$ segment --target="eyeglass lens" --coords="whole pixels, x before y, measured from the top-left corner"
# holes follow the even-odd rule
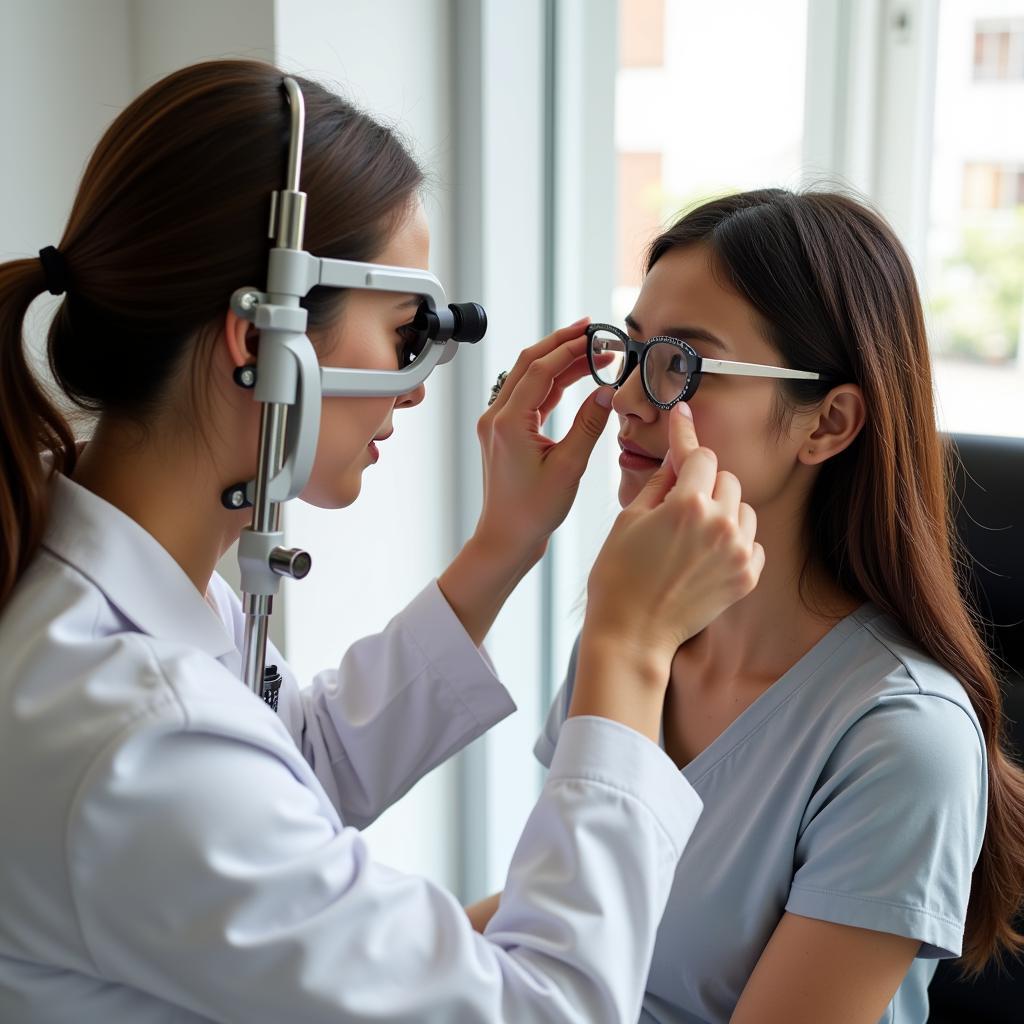
[[[595,331],[590,338],[591,357],[595,375],[602,384],[614,385],[618,383],[624,372],[627,354],[625,342],[618,335],[604,331]]]
[[[648,348],[642,371],[644,382],[648,391],[655,400],[666,405],[678,399],[685,389],[692,369],[684,351],[669,342],[656,342]],[[591,335],[591,357],[596,378],[601,384],[615,385],[620,383],[625,370],[627,358],[627,346],[621,337],[611,332],[598,330]]]
[[[642,370],[647,389],[657,402],[669,404],[677,400],[685,390],[691,373],[691,369],[685,352],[676,346],[666,342],[656,342],[647,349]]]

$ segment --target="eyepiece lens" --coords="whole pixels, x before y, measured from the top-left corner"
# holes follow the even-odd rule
[[[454,329],[452,337],[457,341],[473,343],[483,339],[487,329],[487,318],[485,310],[480,304],[473,302],[454,303],[449,306],[454,318]]]

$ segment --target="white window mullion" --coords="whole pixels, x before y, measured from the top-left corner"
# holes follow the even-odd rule
[[[616,243],[615,85],[618,66],[618,3],[614,0],[551,0],[554,5],[553,151],[550,157],[554,164],[553,191],[552,316],[554,325],[569,323],[584,314],[603,321],[611,320],[615,262],[610,256]],[[569,654],[580,623],[580,601],[593,559],[618,508],[614,499],[618,470],[610,453],[614,446],[614,424],[610,424],[592,457],[572,511],[556,535],[549,552],[551,622],[544,708],[563,678]],[[597,385],[588,377],[567,393],[549,428],[552,436],[564,436],[581,401]]]
[[[457,37],[454,86],[456,165],[456,276],[461,296],[481,301],[489,314],[489,330],[484,342],[457,360],[458,392],[453,423],[461,540],[472,532],[482,496],[475,426],[497,373],[512,366],[520,350],[542,336],[544,325],[544,0],[508,4],[497,0],[455,0],[454,14]],[[540,771],[531,754],[539,708],[544,601],[541,572],[537,568],[517,587],[487,639],[488,650],[518,705],[518,712],[460,755],[459,896],[471,901],[502,885],[513,850],[540,788]]]
[[[923,270],[927,231],[938,14],[938,0],[816,0],[809,9],[804,149],[807,182],[834,181],[851,186],[878,206],[895,228],[919,273]]]

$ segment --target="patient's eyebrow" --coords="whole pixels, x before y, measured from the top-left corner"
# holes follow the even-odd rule
[[[724,351],[728,351],[728,346],[715,335],[703,328],[692,326],[669,326],[658,332],[658,336],[666,336],[684,340],[698,340],[706,342]],[[639,336],[644,338],[644,330],[632,314],[628,314],[625,318],[625,324]]]

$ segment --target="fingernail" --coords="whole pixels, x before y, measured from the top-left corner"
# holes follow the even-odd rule
[[[603,408],[607,409],[611,407],[613,399],[613,391],[609,388],[602,388],[597,391],[595,400],[596,404]]]
[[[582,316],[569,325],[571,327],[576,327],[581,326],[588,322],[589,322],[589,316]]]
[[[679,414],[684,416],[691,420],[693,419],[692,412],[687,403],[683,401],[681,401],[676,404],[675,408]]]

